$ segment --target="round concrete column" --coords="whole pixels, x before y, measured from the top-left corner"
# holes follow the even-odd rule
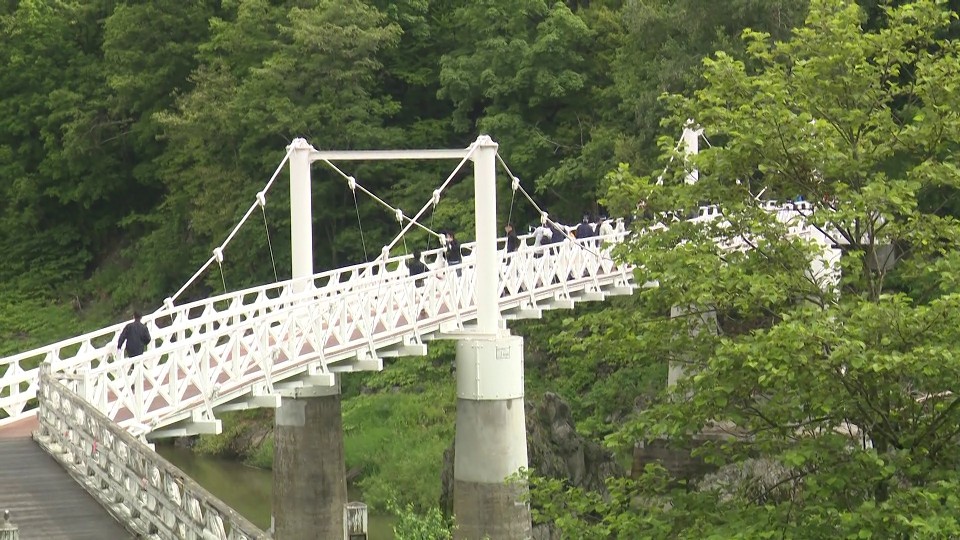
[[[510,480],[511,476],[527,466],[527,453],[523,388],[523,340],[518,335],[469,338],[457,342],[457,408],[454,469],[454,513],[457,526],[454,538],[466,540],[520,540],[531,536],[530,511],[523,498],[528,488],[525,481]]]

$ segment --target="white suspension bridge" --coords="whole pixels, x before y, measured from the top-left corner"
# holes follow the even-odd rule
[[[475,241],[460,246],[468,254],[461,265],[449,266],[444,262],[442,247],[422,253],[431,270],[415,277],[425,283],[418,288],[406,268],[410,255],[386,256],[400,239],[399,235],[374,261],[303,276],[177,305],[173,302],[211,263],[223,263],[225,245],[214,250],[214,255],[163,307],[142,319],[151,331],[152,345],[140,356],[124,359],[115,346],[124,322],[0,360],[0,408],[5,414],[0,427],[35,413],[40,363],[49,365],[53,373],[78,389],[85,398],[131,434],[156,438],[218,432],[217,411],[276,405],[280,390],[315,385],[333,385],[335,373],[382,369],[382,358],[426,353],[425,342],[445,335],[470,330],[478,315],[478,248]],[[487,266],[493,268],[495,306],[505,319],[538,317],[544,309],[573,307],[576,301],[597,301],[611,295],[630,294],[633,285],[632,268],[614,263],[609,248],[624,237],[623,230],[607,236],[592,238],[589,245],[571,241],[553,245],[551,256],[544,257],[547,247],[533,248],[531,236],[523,236],[520,248],[514,253],[494,252]],[[321,159],[406,158],[407,152],[314,152]],[[462,156],[465,162],[476,146],[465,149],[422,154],[431,158]],[[257,205],[265,205],[264,192],[259,192]],[[418,222],[405,216],[409,226]]]
[[[146,442],[158,438],[217,432],[222,428],[217,413],[255,407],[277,408],[277,429],[290,425],[285,403],[336,397],[336,417],[329,429],[339,430],[339,374],[383,369],[383,358],[426,354],[428,342],[442,338],[459,339],[457,360],[458,416],[455,473],[458,489],[464,493],[454,506],[461,526],[459,538],[520,538],[529,529],[529,514],[519,501],[521,493],[499,488],[509,475],[526,466],[521,339],[508,333],[504,321],[541,316],[543,309],[571,308],[579,301],[600,301],[610,296],[630,294],[635,286],[632,266],[615,262],[610,249],[623,240],[626,232],[535,247],[528,235],[517,250],[507,253],[503,239],[496,239],[496,166],[500,162],[515,191],[519,190],[550,224],[552,223],[497,154],[497,144],[483,135],[465,150],[318,152],[301,138],[290,144],[289,150],[255,202],[211,257],[161,308],[144,318],[153,340],[144,355],[124,359],[115,347],[123,322],[0,360],[0,431],[39,416],[36,439],[70,469],[82,484],[131,529],[161,538],[253,538],[264,534],[154,455]],[[357,189],[388,207],[404,227],[374,261],[313,273],[310,163],[328,162],[356,193]],[[266,205],[266,196],[279,174],[288,163],[291,177],[292,279],[227,293],[179,305],[175,300],[213,264],[223,264],[229,241],[257,208]],[[460,265],[444,263],[443,247],[423,253],[430,270],[412,277],[407,269],[410,256],[389,253],[413,226],[432,232],[421,220],[429,209],[437,207],[445,190],[468,161],[474,162],[476,240],[461,246],[467,254]],[[456,159],[460,161],[432,198],[412,217],[389,205],[331,162],[372,159]],[[335,495],[330,513],[318,512],[329,520],[344,506],[342,441],[302,457],[297,466],[331,455],[342,477],[329,480]],[[824,245],[829,242],[801,222],[806,207],[772,207],[796,232]],[[492,504],[503,526],[489,526],[482,512],[471,519],[467,506]],[[297,526],[277,522],[277,537],[298,537]],[[345,529],[352,518],[349,512],[324,531]],[[702,208],[699,219],[714,219],[716,209]],[[696,150],[696,136],[685,133],[684,140]]]

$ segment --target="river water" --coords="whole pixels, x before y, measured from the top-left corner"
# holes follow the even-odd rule
[[[159,454],[183,471],[202,486],[241,514],[263,530],[267,530],[270,526],[272,502],[272,471],[245,466],[240,462],[196,454],[186,448],[157,444],[156,449]],[[368,535],[370,540],[390,540],[394,538],[392,529],[394,520],[392,516],[369,515],[368,520]],[[359,500],[359,494],[350,492],[348,499]]]

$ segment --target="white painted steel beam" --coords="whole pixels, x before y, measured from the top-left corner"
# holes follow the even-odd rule
[[[182,437],[207,434],[218,434],[222,433],[222,424],[220,419],[209,420],[197,418],[186,420],[163,429],[153,431],[147,434],[147,438],[151,440],[166,438]]]
[[[548,309],[573,309],[575,306],[575,301],[572,299],[564,299],[555,298],[551,299],[548,299],[543,302],[542,306]]]
[[[231,402],[213,407],[213,412],[216,414],[223,412],[245,410],[256,408],[279,408],[282,397],[278,394],[268,394],[266,395],[247,395],[236,401]]]
[[[408,150],[352,150],[313,150],[310,154],[310,161],[317,161],[324,160],[331,161],[368,161],[391,160],[428,160],[451,159],[462,159],[469,154],[469,148],[465,149]]]
[[[424,344],[399,344],[377,351],[378,356],[385,358],[389,358],[411,356],[427,356],[427,346]]]
[[[476,297],[477,320],[477,333],[494,335],[498,332],[500,316],[499,307],[499,281],[500,255],[497,250],[496,175],[496,160],[498,145],[488,135],[481,135],[476,141],[476,150],[474,156],[475,228],[475,249],[473,254],[476,266],[474,292]]]
[[[357,358],[347,361],[334,363],[329,366],[329,370],[333,373],[360,372],[363,371],[383,371],[383,362],[381,358],[367,358],[363,359]]]
[[[337,386],[336,376],[332,373],[321,373],[323,374],[303,375],[292,379],[288,379],[280,382],[274,383],[275,390],[282,391],[287,390],[296,389],[313,386],[332,387]]]
[[[543,309],[532,309],[526,308],[524,309],[520,309],[504,314],[504,318],[510,320],[537,319],[541,319],[543,315]]]
[[[616,286],[603,289],[603,293],[608,296],[615,296],[632,295],[635,287],[628,287]]]
[[[314,150],[305,139],[299,138],[293,141],[289,147],[290,151],[290,198],[292,266],[292,275],[294,279],[313,275],[312,216],[310,153]]]

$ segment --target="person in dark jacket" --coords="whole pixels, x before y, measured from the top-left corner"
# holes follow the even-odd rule
[[[520,241],[511,223],[507,223],[505,227],[506,237],[506,251],[509,253],[516,251],[520,245]]]
[[[444,257],[449,266],[458,265],[462,263],[462,255],[459,242],[457,240],[453,231],[448,231],[445,233],[446,237]],[[460,271],[458,268],[458,276]]]
[[[427,272],[429,269],[425,263],[421,259],[421,250],[416,248],[413,252],[412,257],[407,263],[409,275],[413,276]],[[424,278],[415,280],[415,287],[421,287],[424,283]]]
[[[595,229],[589,220],[589,215],[584,215],[581,222],[577,227],[575,231],[575,235],[578,240],[580,240],[592,237],[596,235]]]
[[[120,334],[117,347],[122,350],[126,343],[126,357],[133,357],[141,355],[150,341],[151,337],[148,328],[141,322],[142,314],[136,310],[134,313],[134,320],[126,325]]]

